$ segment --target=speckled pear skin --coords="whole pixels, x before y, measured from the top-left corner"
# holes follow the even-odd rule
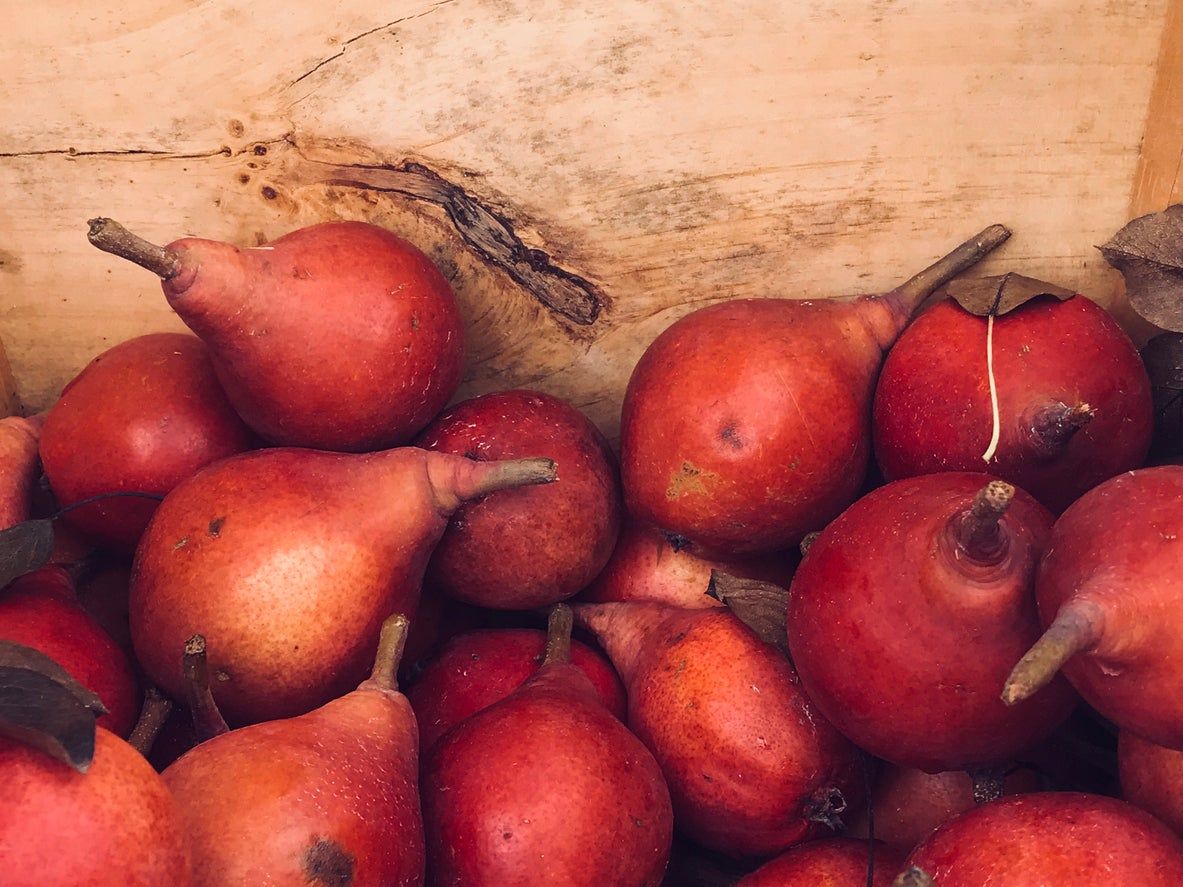
[[[255,887],[259,885],[300,885],[364,887],[420,887],[424,882],[424,843],[418,793],[418,735],[412,710],[403,695],[367,680],[358,689],[303,716],[250,726],[217,736],[187,753],[166,769],[162,777],[178,801],[193,852],[195,887]]]
[[[1136,885],[1140,887],[1176,887],[1183,882],[1183,842],[1161,822],[1133,806],[1113,798],[1069,792],[1020,794],[982,805],[949,821],[919,844],[906,861],[928,874],[939,887],[1073,887],[1088,884]]]
[[[423,801],[432,884],[472,887],[582,887],[593,884],[656,887],[662,882],[668,860],[673,826],[669,794],[658,765],[645,746],[602,706],[589,680],[576,665],[552,662],[506,699],[462,722],[435,745],[424,760]]]
[[[456,456],[406,448],[359,456],[288,448],[252,452],[213,465],[179,485],[160,506],[136,553],[130,594],[131,630],[137,656],[149,676],[175,698],[184,698],[180,650],[195,632],[206,636],[213,694],[229,723],[240,724],[300,715],[356,687],[373,660],[381,622],[392,613],[414,614],[428,556],[461,500],[477,495],[478,484],[511,463],[476,462]]]
[[[187,887],[191,885],[188,843],[176,802],[156,772],[137,750],[101,726],[96,733],[94,757],[85,775],[41,751],[0,736],[0,881],[7,887]]]
[[[817,821],[829,802],[854,808],[862,801],[862,779],[857,750],[820,716],[798,683],[793,667],[780,651],[762,641],[726,608],[689,610],[653,603],[632,602],[575,605],[576,621],[591,631],[605,648],[625,683],[629,706],[629,726],[653,753],[667,778],[680,830],[704,846],[738,857],[769,855],[829,831]]]

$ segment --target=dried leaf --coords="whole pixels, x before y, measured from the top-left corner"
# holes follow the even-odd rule
[[[706,594],[722,602],[764,641],[775,646],[788,656],[787,627],[788,590],[764,581],[736,577],[713,569]]]
[[[1176,456],[1183,453],[1183,334],[1168,331],[1150,339],[1142,349],[1142,356],[1151,384],[1155,418],[1155,426],[1151,452],[1154,457],[1161,458]]]
[[[0,640],[0,668],[25,669],[39,672],[67,689],[84,706],[95,712],[96,716],[106,714],[107,710],[98,695],[77,681],[57,662],[38,650],[15,642]]]
[[[1183,204],[1176,204],[1161,212],[1142,216],[1128,223],[1106,244],[1099,248],[1106,260],[1123,274],[1131,307],[1143,318],[1161,328],[1183,333]]]
[[[55,662],[32,648],[9,642],[0,642],[0,734],[43,751],[82,773],[87,771],[93,758],[95,744],[96,718],[105,711],[97,696],[79,685]]]
[[[5,586],[13,580],[46,564],[52,552],[54,541],[52,520],[47,519],[37,519],[23,522],[0,531],[0,587]]]
[[[953,280],[947,287],[948,295],[967,311],[978,316],[1003,315],[1033,299],[1042,296],[1052,296],[1062,301],[1074,297],[1075,292],[1050,283],[1014,273],[1009,273],[1001,276]]]

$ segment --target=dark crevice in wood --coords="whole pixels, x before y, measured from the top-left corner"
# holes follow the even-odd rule
[[[588,280],[555,264],[547,251],[525,245],[507,217],[479,200],[460,186],[419,162],[407,161],[394,167],[359,164],[325,164],[336,168],[337,174],[322,179],[323,184],[398,194],[441,207],[465,243],[488,264],[503,271],[545,307],[576,324],[587,326],[595,323],[607,301],[601,290]]]

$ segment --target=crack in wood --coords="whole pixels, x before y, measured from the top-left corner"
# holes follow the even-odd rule
[[[211,151],[183,153],[154,149],[114,149],[78,150],[73,148],[57,149],[47,149],[9,152],[0,152],[0,159],[45,156],[86,157],[101,157],[142,156],[160,159],[205,159],[218,156],[233,156],[234,152],[229,146],[221,146],[218,150]]]
[[[341,43],[341,48],[335,53],[324,58],[307,71],[290,82],[287,87],[289,89],[307,78],[328,64],[343,56],[349,46],[375,33],[387,30],[409,20],[421,18],[454,1],[455,0],[441,0],[423,12],[409,16],[405,16],[367,30],[351,37]]]
[[[602,291],[592,282],[555,264],[550,254],[542,249],[526,246],[509,219],[459,186],[420,162],[407,161],[398,166],[378,166],[362,164],[331,164],[339,173],[322,180],[323,184],[387,193],[395,193],[441,207],[464,242],[488,264],[503,271],[545,307],[576,324],[587,326],[595,323],[607,301]]]

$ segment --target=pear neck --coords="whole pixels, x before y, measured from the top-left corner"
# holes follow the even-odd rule
[[[575,623],[591,632],[608,655],[626,686],[637,672],[642,655],[670,617],[676,614],[702,615],[710,610],[683,610],[658,603],[624,602],[573,605]]]
[[[984,229],[888,293],[868,300],[870,304],[866,310],[876,312],[868,321],[883,351],[889,348],[899,336],[921,304],[938,289],[980,261],[1010,237],[1011,231],[1001,224],[994,224]]]

